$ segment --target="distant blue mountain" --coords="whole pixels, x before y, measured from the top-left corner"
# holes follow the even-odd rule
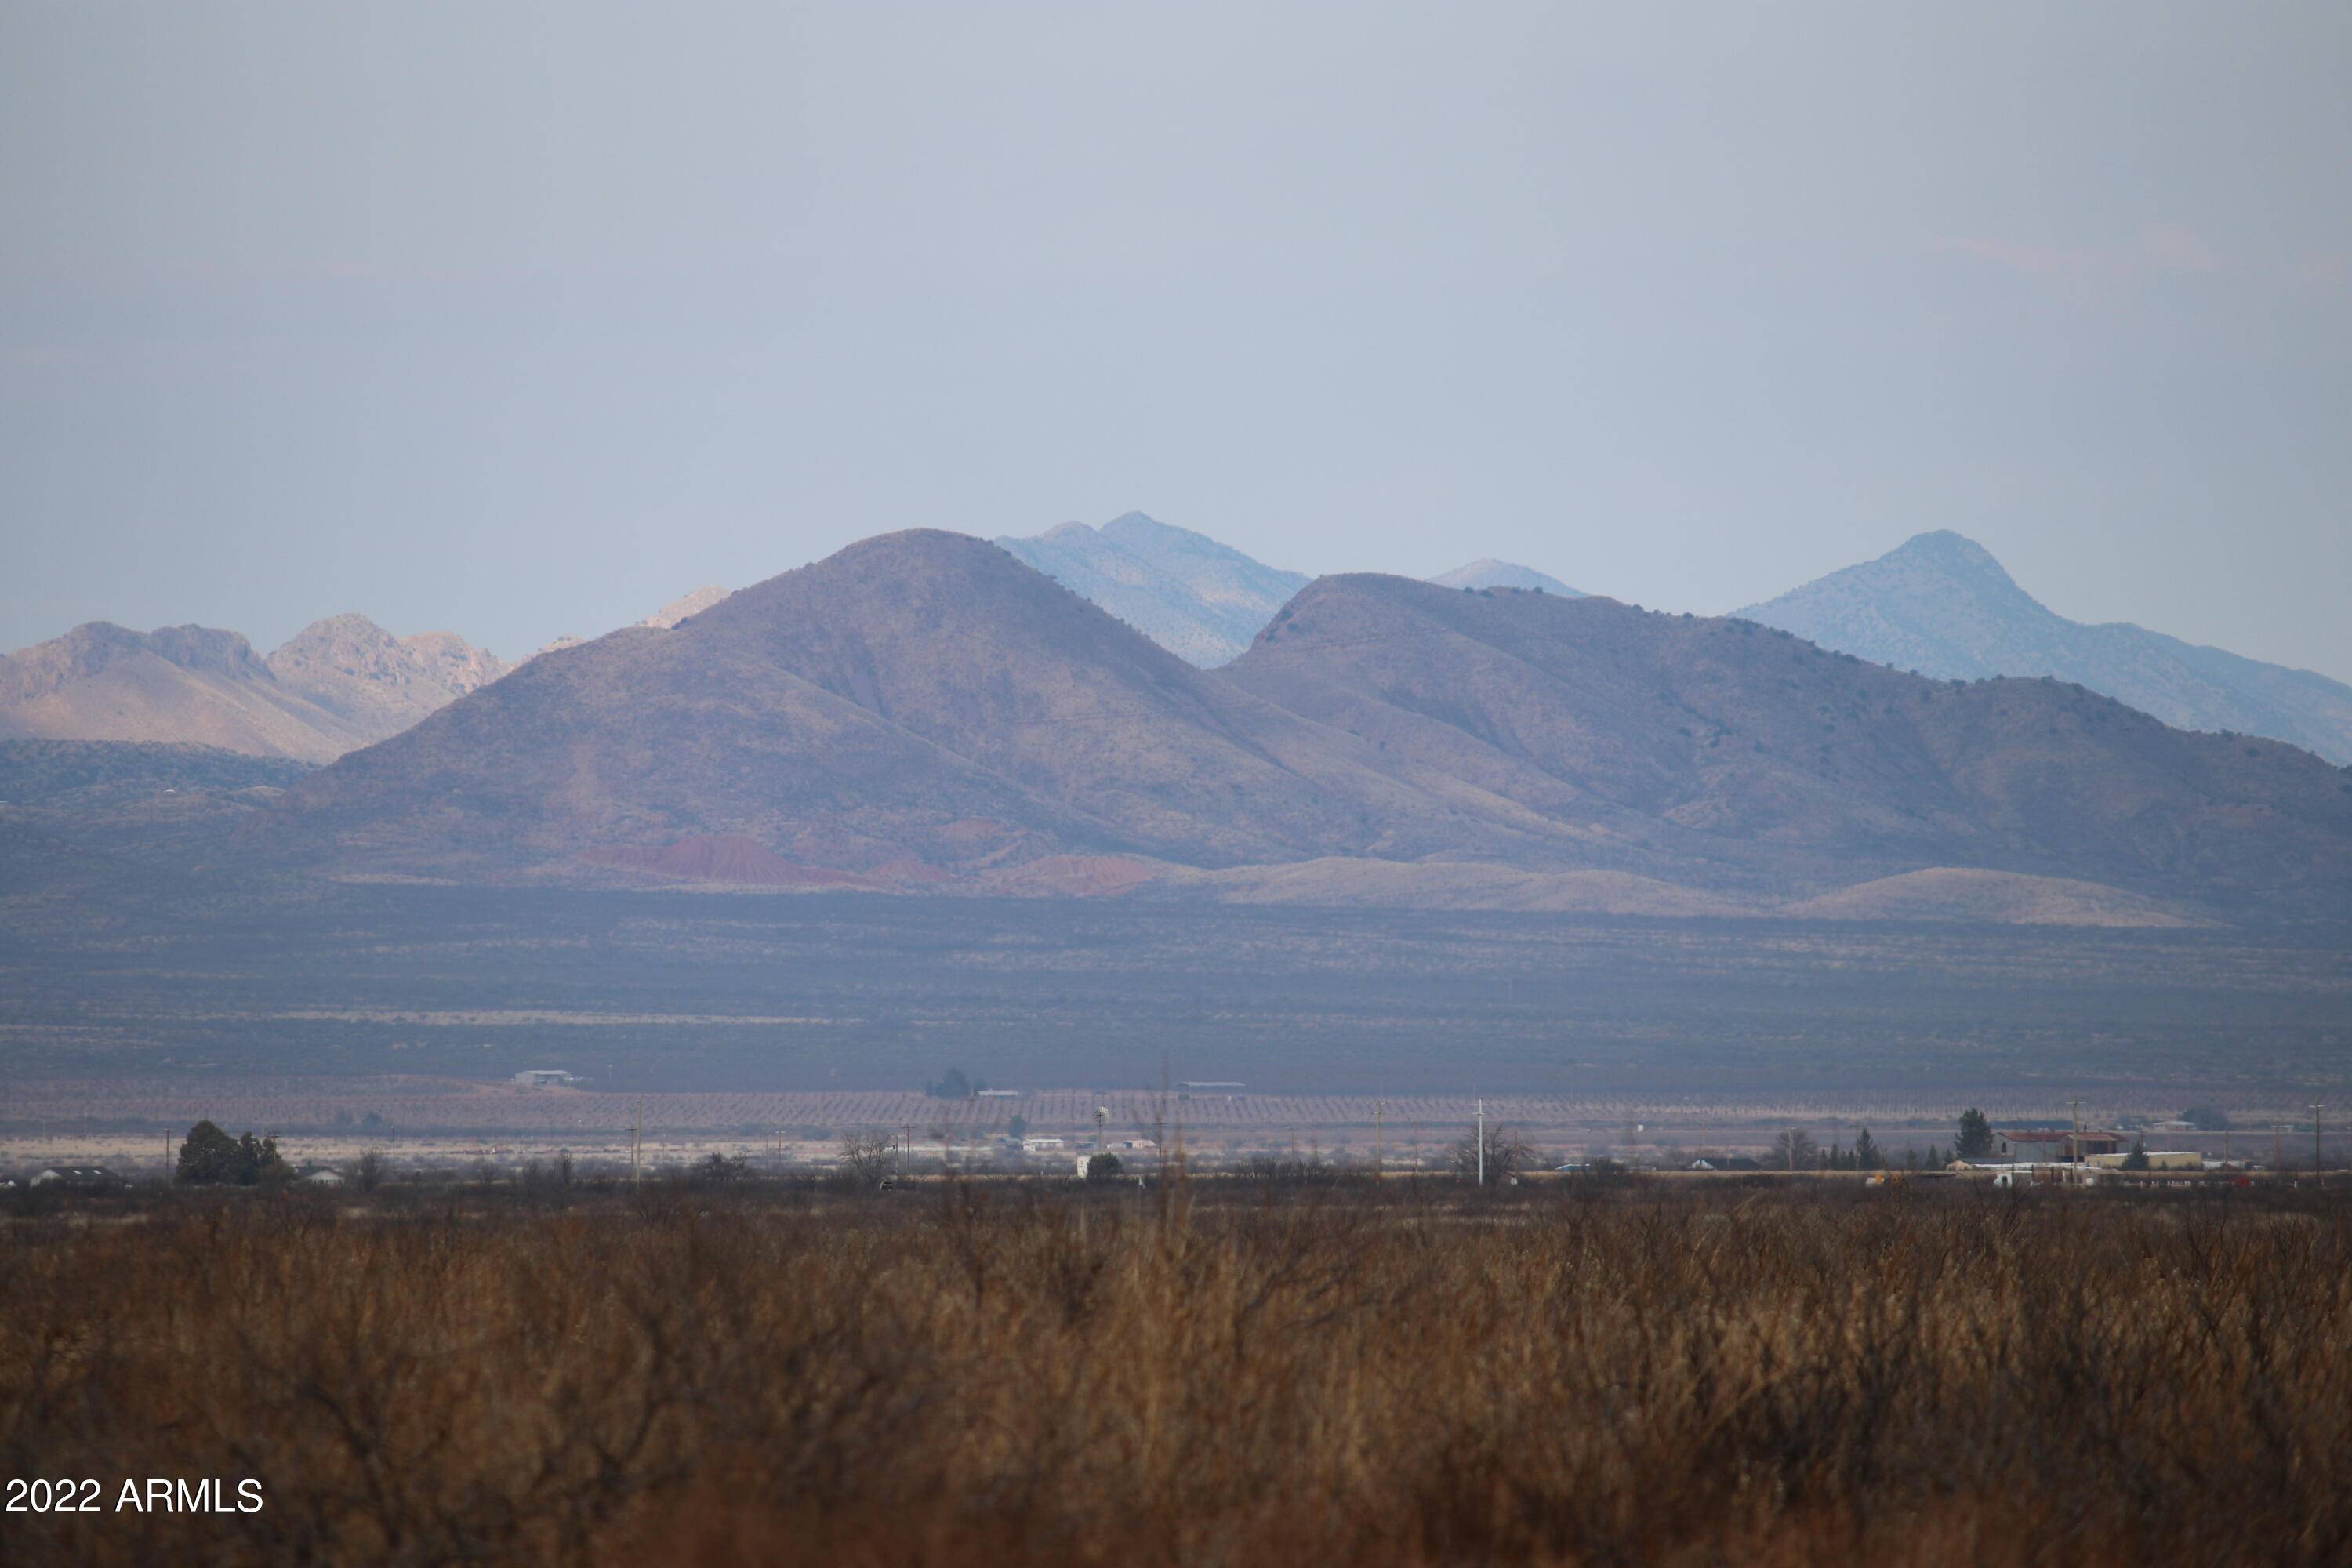
[[[2352,763],[2352,688],[2312,672],[2256,661],[2215,647],[2197,646],[2126,623],[2086,625],[2060,616],[2024,592],[1985,548],[1956,532],[1942,531],[1917,535],[1885,556],[1825,576],[1736,615],[1882,664],[1947,679],[2049,675],[2112,697],[2179,729],[2242,732],[2288,742],[2341,764]]]
[[[1491,558],[1483,558],[1427,580],[1440,586],[1472,589],[1496,587],[1533,589],[1570,598],[1586,596],[1556,578],[1528,567]]]
[[[1075,521],[1028,538],[1001,537],[992,542],[1198,667],[1224,664],[1243,651],[1279,608],[1312,579],[1304,574],[1270,567],[1203,534],[1169,525],[1138,511],[1125,514],[1097,529]]]

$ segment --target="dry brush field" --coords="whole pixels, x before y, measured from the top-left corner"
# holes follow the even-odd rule
[[[362,1213],[335,1200],[134,1198],[79,1215],[20,1214],[0,1256],[0,1452],[7,1476],[257,1479],[268,1500],[257,1514],[11,1516],[13,1562],[1155,1563],[2344,1563],[2352,1553],[2352,1212],[2307,1191],[2197,1197],[1684,1191],[1593,1184],[1481,1204],[1437,1184],[1293,1190],[1213,1181],[1138,1193],[963,1184],[865,1196],[814,1187],[484,1195],[379,1193]]]

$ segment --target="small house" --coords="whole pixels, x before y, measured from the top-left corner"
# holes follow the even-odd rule
[[[61,1165],[46,1168],[32,1177],[29,1185],[36,1187],[52,1187],[73,1191],[109,1191],[127,1185],[126,1180],[106,1167],[91,1165]]]
[[[574,1085],[578,1080],[572,1073],[561,1069],[526,1069],[513,1074],[512,1080],[516,1086],[527,1088],[561,1087]]]

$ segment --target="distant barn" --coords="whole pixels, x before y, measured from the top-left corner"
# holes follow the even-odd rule
[[[128,1185],[125,1178],[103,1166],[63,1165],[45,1168],[31,1178],[29,1185],[37,1187],[58,1187],[68,1190],[91,1191],[109,1191]]]

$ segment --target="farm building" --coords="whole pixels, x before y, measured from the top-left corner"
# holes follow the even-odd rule
[[[103,1166],[61,1165],[43,1169],[32,1177],[28,1184],[37,1187],[59,1187],[68,1190],[87,1190],[104,1191],[128,1185],[124,1178]]]
[[[2205,1169],[2204,1156],[2198,1151],[2150,1151],[2144,1152],[2147,1163],[2146,1169],[2152,1172],[2197,1172]],[[2104,1169],[2121,1169],[2129,1154],[2097,1153],[2088,1156],[2087,1163]]]
[[[1992,1159],[2003,1163],[2040,1163],[2073,1161],[2097,1154],[2120,1153],[2128,1149],[2128,1135],[2112,1130],[2087,1128],[2079,1130],[2061,1127],[1997,1131]]]
[[[512,1080],[517,1086],[530,1088],[571,1086],[579,1081],[572,1072],[561,1069],[528,1069],[513,1074]]]

